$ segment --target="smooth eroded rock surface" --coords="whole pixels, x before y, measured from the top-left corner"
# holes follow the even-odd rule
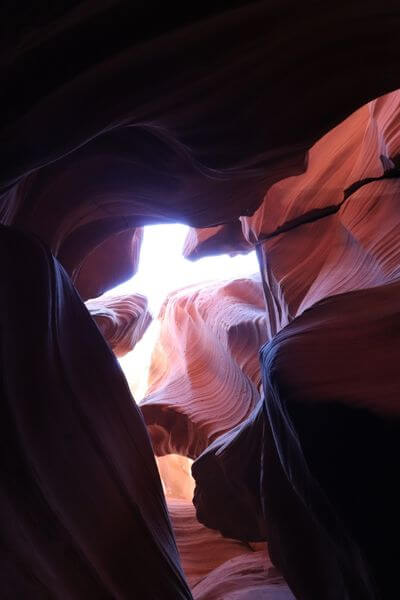
[[[153,352],[147,393],[140,405],[157,455],[176,453],[195,458],[217,437],[233,428],[248,416],[259,400],[260,371],[258,360],[258,349],[266,338],[263,291],[259,279],[254,278],[197,285],[172,293],[167,299],[160,313],[161,326],[160,335]]]
[[[265,553],[260,551],[239,556],[225,563],[194,587],[193,592],[195,600],[296,600],[282,578],[275,570]]]
[[[41,600],[45,598],[97,598],[190,599],[191,595],[183,576],[152,449],[141,415],[132,398],[117,361],[101,335],[62,267],[42,243],[1,225],[0,236],[2,273],[9,285],[0,287],[2,360],[1,401],[1,456],[2,488],[0,496],[2,523],[0,586],[4,599],[27,598]],[[21,310],[21,302],[29,289],[30,311]]]
[[[134,348],[136,344],[143,336],[146,330],[152,321],[152,317],[147,308],[147,298],[139,294],[130,294],[132,295],[114,296],[107,296],[89,300],[85,303],[88,309],[111,348],[118,357],[123,356]]]

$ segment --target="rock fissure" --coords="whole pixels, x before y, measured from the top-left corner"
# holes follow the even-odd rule
[[[373,177],[365,178],[354,183],[344,190],[343,195],[343,200],[338,204],[329,206],[322,208],[315,208],[293,219],[288,221],[280,226],[272,232],[260,238],[254,245],[256,247],[277,236],[292,230],[303,225],[320,220],[337,213],[348,199],[361,188],[371,183],[388,179],[400,178],[400,167],[393,166],[382,175],[378,177]]]

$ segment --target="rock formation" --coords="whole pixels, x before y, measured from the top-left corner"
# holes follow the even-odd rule
[[[397,68],[399,53],[397,34],[400,18],[397,0],[380,5],[373,0],[337,3],[329,7],[311,4],[302,6],[291,0],[277,6],[269,2],[239,3],[234,9],[222,11],[223,5],[206,2],[199,9],[181,8],[177,20],[171,23],[170,11],[158,7],[157,26],[154,22],[154,8],[150,2],[133,13],[126,0],[88,1],[54,15],[47,7],[27,31],[24,15],[11,14],[8,32],[14,31],[18,38],[7,35],[2,43],[0,85],[5,94],[0,142],[3,159],[0,166],[1,220],[46,237],[48,244],[60,230],[64,232],[62,248],[52,248],[69,271],[99,244],[117,232],[149,222],[183,220],[195,226],[218,225],[254,211],[273,182],[304,171],[307,151],[317,140],[364,103],[398,87]],[[340,53],[336,49],[340,30]]]
[[[147,299],[143,296],[139,294],[130,294],[132,295],[114,296],[107,296],[87,301],[86,305],[88,309],[106,340],[116,356],[123,356],[134,348],[137,342],[141,339],[152,319],[151,315],[147,309]]]
[[[364,598],[389,597],[395,585],[395,568],[390,559],[376,550],[399,531],[396,506],[399,500],[390,483],[393,456],[398,456],[397,348],[396,323],[398,316],[396,302],[400,260],[397,236],[399,213],[396,200],[399,188],[398,177],[400,94],[395,92],[366,105],[326,135],[311,149],[307,171],[303,175],[283,180],[271,187],[255,216],[242,218],[245,237],[256,245],[263,277],[267,308],[269,341],[262,350],[266,410],[255,412],[252,419],[238,427],[234,435],[223,437],[208,448],[192,467],[196,480],[195,501],[201,521],[241,540],[250,534],[237,520],[245,505],[249,514],[265,516],[259,531],[268,539],[271,555],[298,598]],[[247,488],[262,491],[244,496],[244,501],[226,504],[227,491],[246,479],[234,469],[241,455],[252,456],[251,465],[260,464],[251,474]],[[373,516],[384,513],[377,523]]]
[[[0,287],[2,358],[1,411],[2,469],[1,515],[1,596],[6,599],[83,598],[130,597],[134,589],[138,597],[148,600],[159,598],[192,598],[182,573],[152,450],[140,413],[133,401],[119,366],[64,270],[43,244],[9,228],[0,226],[0,236],[2,273],[10,285]],[[21,300],[29,289],[29,311],[21,311]]]
[[[260,209],[251,217],[242,218],[245,236],[253,242],[263,241],[258,248],[258,254],[264,277],[271,334],[275,333],[308,307],[330,295],[381,284],[397,278],[400,248],[396,240],[396,229],[400,215],[396,201],[399,180],[394,177],[398,174],[396,167],[400,153],[400,92],[394,92],[363,107],[326,135],[310,151],[307,171],[300,176],[283,180],[269,190]]]
[[[193,588],[194,600],[256,600],[260,597],[264,600],[296,600],[280,575],[274,569],[264,552],[259,552],[243,554],[224,563],[218,568],[213,571]]]
[[[397,511],[400,495],[392,484],[391,475],[400,452],[397,354],[398,342],[396,332],[400,318],[397,297],[400,282],[387,284],[332,296],[314,305],[277,334],[262,350],[262,358],[267,410],[282,467],[297,496],[308,510],[309,531],[303,538],[304,548],[301,561],[289,552],[291,533],[287,526],[287,516],[282,510],[282,493],[278,495],[268,480],[268,464],[265,470],[265,512],[273,525],[269,530],[270,550],[300,599],[316,580],[315,567],[321,574],[325,568],[327,597],[336,598],[348,593],[349,597],[382,598],[390,597],[396,583],[395,571],[396,555],[379,552],[386,544],[389,548],[400,533]],[[300,564],[303,568],[300,574],[297,570]]]
[[[191,501],[193,497],[194,487],[194,480],[191,474],[191,468],[193,461],[186,457],[172,454],[156,457],[156,460],[160,475],[165,495],[175,500],[186,500]]]
[[[397,382],[399,247],[398,241],[399,141],[399,42],[400,10],[398,0],[323,3],[282,0],[185,3],[173,18],[170,3],[133,5],[127,0],[74,0],[66,5],[38,1],[34,9],[10,2],[0,11],[5,30],[0,41],[0,234],[2,274],[1,299],[1,465],[0,590],[5,600],[138,598],[142,600],[290,598],[291,594],[270,566],[264,552],[247,552],[193,571],[189,539],[181,541],[183,559],[193,583],[193,595],[184,579],[149,438],[116,360],[81,300],[99,296],[135,272],[143,224],[179,221],[213,230],[194,234],[186,250],[191,259],[222,247],[231,253],[257,247],[267,310],[251,297],[234,309],[235,291],[223,301],[224,287],[197,291],[194,300],[184,292],[171,296],[171,333],[165,330],[157,351],[149,397],[142,406],[157,454],[176,452],[194,458],[195,500],[200,521],[242,541],[267,539],[272,563],[281,570],[297,600],[385,600],[397,594],[397,557],[387,546],[399,540],[398,497],[395,486],[399,448]],[[261,351],[264,397],[259,392],[254,346],[263,342],[269,340]],[[222,555],[241,545],[216,536]],[[173,353],[171,340],[180,340],[186,356]],[[164,346],[175,366],[165,368]],[[260,285],[246,283],[251,296]],[[184,496],[191,490],[175,484]],[[216,306],[210,317],[201,311]],[[208,380],[196,369],[208,369]]]
[[[235,597],[252,598],[262,593],[264,598],[289,600],[293,597],[283,579],[272,567],[265,545],[251,542],[266,539],[265,521],[261,512],[262,503],[258,486],[261,463],[262,401],[259,394],[260,372],[257,349],[267,338],[261,282],[255,277],[228,282],[208,283],[183,289],[171,294],[160,311],[161,329],[152,357],[148,394],[140,405],[151,436],[155,454],[165,454],[157,459],[183,569],[195,598],[217,599]],[[215,524],[206,519],[208,528],[199,522],[192,501],[194,483],[187,468],[187,456],[195,457],[206,448],[196,465],[195,473],[205,474],[204,485],[212,501]],[[224,459],[224,444],[231,448],[237,431],[240,439],[236,446],[239,451],[228,464]],[[242,454],[244,432],[250,432],[255,448],[249,453],[250,442],[244,445],[247,454]],[[228,516],[226,527],[221,529],[221,517],[225,512]],[[179,452],[184,456],[173,456],[170,452]]]
[[[160,335],[153,352],[147,393],[140,405],[157,455],[176,453],[195,458],[217,437],[230,430],[247,417],[259,400],[260,371],[258,357],[258,349],[266,340],[265,308],[261,282],[256,278],[203,284],[183,289],[170,295],[162,308],[160,316],[161,324]]]
[[[110,236],[92,250],[77,266],[73,265],[71,269],[72,279],[83,300],[91,299],[99,296],[119,283],[130,278],[136,273],[139,262],[141,245],[143,234],[143,228],[135,228],[121,231]]]
[[[293,596],[279,572],[272,565],[265,543],[250,543],[224,537],[217,531],[210,529],[199,523],[191,499],[192,495],[190,489],[194,483],[185,463],[188,459],[172,455],[167,455],[157,459],[167,498],[168,507],[184,572],[193,592],[194,598],[207,598],[213,600],[236,598],[254,598],[261,597],[270,600],[292,600]],[[234,502],[238,490],[231,498]],[[178,500],[176,494],[180,496]]]
[[[252,244],[245,239],[241,224],[239,220],[234,222],[209,228],[197,229],[191,228],[185,241],[183,252],[184,256],[191,260],[197,260],[205,256],[212,254],[226,253],[232,255],[240,253],[246,253],[252,250]]]
[[[219,566],[237,556],[255,553],[248,544],[231,539],[224,538],[219,532],[210,529],[200,524],[196,518],[195,509],[191,501],[170,498],[167,503],[183,568],[187,579],[192,588]]]
[[[264,403],[261,399],[246,420],[215,440],[201,455],[195,462],[191,470],[196,481],[193,501],[196,507],[198,519],[209,527],[219,530],[225,536],[248,542],[263,541],[267,540],[267,528],[260,480],[263,470],[264,448],[266,432]],[[246,514],[245,520],[242,514]]]

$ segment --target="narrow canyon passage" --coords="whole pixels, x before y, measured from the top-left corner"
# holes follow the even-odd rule
[[[260,400],[261,374],[257,350],[266,340],[264,301],[259,268],[255,253],[249,246],[243,249],[244,254],[203,257],[194,262],[184,258],[190,243],[189,227],[181,225],[145,226],[137,273],[132,279],[87,304],[108,339],[118,339],[117,353],[134,398],[142,410],[152,441],[183,568],[195,598],[215,597],[218,588],[223,585],[224,594],[236,589],[245,595],[272,589],[275,598],[291,598],[282,578],[270,563],[266,543],[225,538],[217,531],[206,527],[198,522],[192,501],[195,483],[191,473],[192,460],[215,438],[244,420]],[[145,299],[141,306],[143,315],[154,316],[145,320],[148,328],[137,343],[126,323],[133,315],[127,311],[122,319],[128,298],[137,302],[138,297]],[[124,337],[130,340],[131,351],[123,355],[119,351]],[[122,326],[107,329],[105,307],[110,311],[109,318]],[[99,322],[99,308],[102,304],[104,322]],[[135,320],[136,330],[141,327],[140,317]]]
[[[160,330],[161,321],[158,317],[163,303],[165,303],[168,295],[180,289],[217,280],[228,280],[251,276],[260,271],[255,253],[249,247],[246,254],[237,254],[231,257],[228,255],[202,258],[196,261],[190,261],[184,257],[184,244],[190,230],[188,226],[180,224],[166,224],[164,225],[148,226],[144,228],[137,273],[129,280],[107,292],[105,297],[136,294],[145,296],[147,312],[154,318],[146,330],[142,340],[134,345],[132,352],[121,357],[120,361],[134,397],[137,402],[143,398],[147,385],[147,378],[151,354]]]
[[[400,303],[400,107],[399,46],[400,8],[398,0],[338,0],[334,3],[258,0],[177,4],[118,0],[39,0],[30,7],[5,1],[0,8],[0,157],[0,599],[11,600],[392,600],[398,597],[399,494],[396,477],[400,452]]]

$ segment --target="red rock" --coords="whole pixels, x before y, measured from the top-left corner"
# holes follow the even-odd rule
[[[217,437],[242,421],[249,415],[259,399],[260,372],[258,358],[258,348],[265,339],[264,300],[260,283],[255,278],[198,285],[175,292],[169,296],[161,311],[161,332],[153,353],[147,394],[140,406],[150,433],[156,455],[177,453],[194,458]]]
[[[323,300],[306,311],[278,333],[261,351],[267,409],[272,435],[264,436],[263,495],[271,555],[293,590],[300,598],[323,592],[325,597],[334,599],[346,595],[365,598],[388,597],[395,585],[395,554],[382,552],[382,548],[391,546],[400,533],[397,515],[400,496],[392,481],[399,450],[399,419],[397,352],[399,322],[398,297],[399,281],[388,284],[336,295]],[[276,451],[271,444],[271,438],[276,444]],[[299,538],[303,548],[300,554]]]
[[[114,296],[107,296],[86,301],[86,305],[88,309],[114,353],[119,357],[123,356],[134,348],[137,342],[141,339],[152,319],[151,315],[147,309],[147,299],[143,296],[139,294],[130,294],[132,295]]]
[[[208,527],[218,530],[225,536],[248,542],[263,541],[268,540],[263,493],[268,493],[269,480],[265,482],[266,492],[261,485],[265,447],[265,436],[270,434],[265,425],[265,412],[264,401],[260,400],[247,419],[228,432],[218,438],[197,458],[192,467],[192,471],[196,484],[193,501],[199,521]]]
[[[292,594],[282,578],[277,574],[264,552],[254,552],[236,557],[224,563],[194,587],[193,592],[194,600],[294,600],[295,598]]]
[[[73,281],[81,296],[85,300],[94,298],[115,287],[120,283],[135,275],[139,262],[141,245],[143,234],[143,228],[137,228],[113,234],[86,256],[81,264],[73,272]]]
[[[191,473],[192,460],[186,457],[172,454],[156,457],[157,464],[166,497],[176,499],[187,500],[192,501],[195,483]]]
[[[0,167],[1,222],[16,225],[42,236],[45,228],[47,243],[62,231],[69,244],[60,253],[50,244],[68,270],[85,259],[86,255],[111,235],[146,222],[184,220],[197,227],[219,225],[256,210],[271,184],[304,171],[307,152],[318,139],[367,101],[398,87],[397,68],[399,53],[397,34],[400,19],[396,0],[389,0],[383,7],[372,0],[336,4],[331,7],[313,5],[301,6],[291,0],[280,6],[260,1],[215,15],[208,4],[199,9],[201,20],[183,10],[178,27],[169,18],[158,20],[164,34],[154,38],[154,12],[149,5],[140,8],[141,20],[112,3],[81,7],[74,12],[42,15],[47,26],[34,28],[32,34],[20,27],[18,44],[7,36],[3,44],[0,87],[8,92],[4,102],[0,142],[3,158]],[[336,51],[339,31],[341,52]]]
[[[397,279],[400,251],[395,232],[400,215],[396,200],[399,188],[398,179],[384,179],[365,183],[354,191],[350,189],[352,185],[367,178],[381,177],[385,170],[394,166],[393,160],[400,152],[400,137],[398,130],[400,115],[400,92],[394,92],[363,107],[321,139],[311,150],[307,170],[303,175],[283,180],[269,190],[263,204],[253,217],[242,219],[246,236],[253,241],[268,238],[259,247],[258,254],[264,279],[269,317],[270,335],[274,334],[307,308],[330,295],[381,284]],[[312,222],[310,211],[323,210],[337,206],[334,213]],[[278,231],[303,216],[305,223],[275,236]],[[345,199],[345,190],[350,190],[351,194]],[[387,157],[383,162],[379,156]]]
[[[196,260],[209,255],[224,253],[232,255],[249,252],[252,248],[252,244],[245,239],[242,229],[240,221],[238,220],[227,224],[209,228],[197,229],[191,228],[187,236],[183,250],[183,255],[190,260]]]
[[[397,235],[399,213],[396,199],[398,195],[399,115],[399,92],[395,92],[366,105],[325,136],[312,149],[305,174],[283,180],[270,188],[261,207],[253,217],[242,217],[246,238],[257,245],[267,303],[270,342],[262,352],[267,414],[263,430],[254,434],[258,444],[246,433],[258,420],[241,425],[232,436],[222,436],[196,460],[192,468],[196,480],[195,501],[199,520],[239,539],[257,533],[257,522],[262,524],[260,531],[268,539],[273,560],[281,569],[296,597],[307,600],[316,597],[335,600],[346,596],[367,598],[388,597],[395,585],[392,559],[376,550],[385,546],[384,539],[396,539],[399,534],[397,512],[399,499],[390,482],[398,449],[397,352],[397,292],[400,256]],[[243,456],[251,457],[254,470],[248,470],[248,481],[241,471]],[[265,517],[265,522],[254,520],[241,524],[239,512]],[[240,501],[226,502],[231,489],[241,489]],[[372,466],[372,476],[363,461]]]
[[[267,522],[271,553],[299,600],[371,599],[392,597],[397,585],[397,558],[386,550],[387,540],[398,542],[398,502],[393,483],[398,464],[396,343],[398,339],[395,301],[399,266],[397,180],[369,181],[398,165],[398,96],[395,92],[363,107],[367,101],[398,88],[400,13],[397,0],[323,3],[269,2],[244,3],[226,12],[220,4],[183,5],[175,20],[169,7],[143,3],[131,12],[127,2],[89,1],[65,7],[36,4],[34,10],[9,7],[1,48],[0,88],[3,92],[0,132],[0,222],[38,237],[35,242],[10,229],[1,229],[2,284],[1,295],[2,386],[1,588],[4,598],[133,598],[163,600],[192,597],[181,572],[159,477],[145,429],[115,360],[62,269],[43,244],[58,258],[84,297],[95,296],[129,276],[135,268],[131,253],[112,267],[103,260],[132,248],[133,231],[147,223],[181,221],[196,227],[223,227],[199,235],[200,254],[221,247],[243,246],[243,238],[224,239],[232,223],[241,216],[248,242],[258,244],[268,318],[256,310],[272,341],[264,358],[268,420],[260,417],[254,353],[260,341],[250,302],[235,325],[237,344],[200,314],[201,330],[189,336],[190,303],[182,309],[183,334],[170,335],[188,351],[180,363],[166,343],[175,365],[169,381],[161,352],[157,355],[157,401],[144,404],[157,452],[179,451],[194,457],[208,446],[196,465],[207,486],[207,465],[233,465],[215,490],[210,516],[223,517],[215,493],[228,487],[228,475],[244,492],[239,535],[254,527],[250,518]],[[194,589],[196,599],[291,597],[286,587],[262,572],[264,556],[243,554],[212,570]],[[198,380],[192,359],[199,347],[213,352],[214,362],[204,360]],[[240,450],[256,460],[245,481]],[[225,522],[238,508],[241,502],[226,503]],[[206,392],[201,406],[197,395],[210,371]],[[213,386],[216,374],[230,384]],[[355,294],[359,315],[349,308]],[[361,329],[353,334],[351,316]],[[332,363],[324,345],[331,342]],[[372,353],[375,337],[380,356]]]
[[[224,538],[220,533],[207,528],[200,524],[196,518],[194,506],[191,501],[168,498],[168,507],[183,568],[187,579],[192,588],[222,564],[237,556],[255,554],[248,544],[231,539]]]

